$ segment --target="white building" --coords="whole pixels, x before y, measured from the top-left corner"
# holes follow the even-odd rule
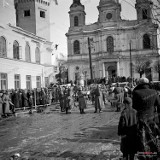
[[[127,77],[131,76],[135,78],[139,78],[139,75],[136,70],[137,63],[146,61],[150,60],[152,64],[156,61],[159,56],[158,52],[157,35],[158,30],[159,26],[155,22],[153,15],[153,9],[154,3],[150,0],[136,0],[135,8],[137,12],[137,20],[123,20],[121,17],[121,5],[118,0],[100,0],[98,8],[99,14],[97,22],[90,25],[85,25],[85,7],[81,4],[80,0],[73,0],[69,13],[70,19],[70,26],[67,34],[66,34],[68,41],[68,60],[69,80],[76,80],[79,73],[79,75],[83,74],[87,79],[91,78],[90,73],[89,52],[88,45],[89,47],[88,41],[90,42],[91,52],[92,67],[93,73],[93,78],[106,78],[118,76],[123,76]],[[145,71],[145,76],[153,80],[158,80],[158,73],[155,72],[152,67]]]
[[[32,1],[34,0],[19,0],[15,3],[16,13],[14,9],[12,13],[17,15],[12,17],[15,18],[16,16],[16,22],[17,26],[9,24],[0,23],[0,89],[15,89],[19,88],[24,89],[38,88],[43,87],[47,87],[50,82],[53,82],[54,74],[54,68],[52,64],[52,42],[50,42],[49,16],[49,9],[50,3],[46,0],[42,1],[38,0]],[[39,28],[40,26],[44,28],[44,30]],[[1,4],[1,8],[5,8]],[[14,22],[15,20],[11,21]]]

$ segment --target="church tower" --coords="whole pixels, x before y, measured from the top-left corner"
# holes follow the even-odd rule
[[[69,16],[70,14],[70,25],[71,29],[73,27],[80,27],[85,25],[85,18],[86,12],[85,14],[85,9],[84,5],[81,4],[80,0],[73,0],[73,2],[71,6],[70,7]]]
[[[120,5],[119,0],[100,0],[99,5],[97,8],[98,8],[99,12],[99,17],[98,21],[101,23],[114,22],[120,21],[121,19],[120,12],[121,14],[121,3]]]
[[[137,11],[137,17],[138,21],[146,20],[150,20],[154,17],[152,17],[152,12],[153,2],[150,0],[136,0],[136,2],[135,7]]]
[[[50,40],[50,16],[49,7],[50,5],[49,0],[15,0],[16,18],[16,23],[18,27],[20,27],[25,30],[35,34],[38,36],[45,38],[46,40]]]

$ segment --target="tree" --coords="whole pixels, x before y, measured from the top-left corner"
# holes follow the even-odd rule
[[[143,60],[141,60],[143,59],[138,56],[137,57],[135,67],[136,72],[139,73],[140,77],[141,78],[143,74],[147,72],[147,71],[151,69],[151,65],[152,61],[147,59]]]
[[[160,61],[159,60],[155,61],[155,62],[153,66],[153,68],[159,75],[159,82],[160,80]]]

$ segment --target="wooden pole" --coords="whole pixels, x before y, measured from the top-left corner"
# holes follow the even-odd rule
[[[93,74],[92,67],[92,63],[91,50],[90,42],[90,38],[88,36],[88,45],[89,55],[89,59],[90,71],[91,83],[93,82]]]

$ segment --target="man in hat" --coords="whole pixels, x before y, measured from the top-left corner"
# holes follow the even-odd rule
[[[156,137],[160,135],[158,129],[156,128],[158,128],[156,123],[158,123],[160,122],[157,122],[156,113],[156,109],[160,114],[160,100],[157,92],[155,91],[157,90],[152,89],[148,79],[146,78],[141,78],[139,82],[139,85],[134,88],[133,93],[133,107],[136,111],[137,109],[138,127],[138,151],[140,152],[144,152],[148,151],[153,152],[157,152],[160,148],[156,146],[158,145],[157,144],[151,143],[155,141]],[[156,133],[154,134],[152,136],[152,133]]]
[[[160,100],[157,92],[155,91],[157,90],[152,89],[150,83],[149,85],[149,80],[146,78],[141,78],[139,81],[139,85],[138,85],[134,88],[132,96],[133,96],[133,108],[137,110],[138,117],[139,119],[148,120],[153,120],[154,118],[155,111],[155,107],[157,107],[157,110],[160,110]]]
[[[123,154],[123,158],[127,160],[134,160],[134,156],[137,151],[137,143],[136,145],[137,137],[137,112],[136,110],[132,108],[132,99],[130,97],[126,97],[123,102],[125,106],[125,107],[121,114],[118,127],[118,135],[121,136],[121,150]]]

